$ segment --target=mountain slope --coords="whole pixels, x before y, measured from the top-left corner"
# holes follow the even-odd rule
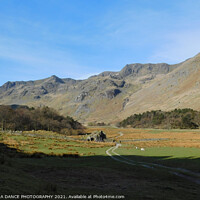
[[[120,72],[104,72],[98,75],[89,78],[85,80],[61,79],[55,76],[40,80],[34,81],[6,82],[0,89],[0,104],[16,104],[32,106],[39,106],[46,105],[55,108],[62,114],[71,116],[83,123],[95,121],[102,122],[118,122],[134,113],[143,112],[149,110],[155,109],[170,110],[176,108],[190,107],[194,109],[200,110],[200,105],[199,101],[200,95],[199,85],[200,81],[200,54],[193,58],[189,59],[184,62],[174,65],[169,65],[165,63],[153,64],[141,64],[139,63],[126,65]]]
[[[133,113],[137,113],[149,110],[155,110],[159,109],[164,110],[171,110],[175,108],[192,108],[200,111],[200,53],[198,55],[188,60],[183,63],[177,68],[175,70],[168,74],[160,80],[155,82],[149,86],[131,95],[130,100],[126,107],[124,112],[121,117],[128,116]]]

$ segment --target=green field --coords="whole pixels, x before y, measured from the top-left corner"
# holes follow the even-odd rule
[[[129,147],[129,149],[125,148],[127,147],[126,145],[124,148],[120,148],[117,152],[123,155],[130,155],[147,156],[153,156],[166,157],[166,159],[181,158],[185,158],[192,159],[199,158],[200,154],[200,149],[196,148],[192,148],[176,147],[161,147],[157,148],[155,147],[149,148],[145,148],[145,151],[138,150],[137,151],[133,145],[131,150]]]
[[[200,172],[200,148],[178,147],[168,147],[160,145],[157,147],[145,147],[145,152],[134,148],[139,144],[121,142],[122,146],[114,151],[129,160],[136,162],[136,166],[114,160],[105,153],[110,148],[115,147],[115,143],[102,143],[70,140],[64,139],[59,134],[48,132],[37,132],[35,133],[24,133],[22,134],[0,133],[0,194],[64,194],[62,195],[74,194],[124,195],[126,199],[132,200],[137,199],[182,199],[180,200],[197,199],[200,195],[199,184],[195,182],[200,179],[194,175],[191,180],[184,177],[178,176],[163,168],[147,168],[141,165],[140,162],[161,164],[170,167],[183,168],[196,173]],[[107,128],[107,135],[111,138],[116,136],[120,130]],[[130,139],[129,131],[124,130],[124,138],[129,137]],[[157,130],[144,130],[151,133]],[[138,130],[134,130],[138,134]]]

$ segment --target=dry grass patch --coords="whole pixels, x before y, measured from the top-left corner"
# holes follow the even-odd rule
[[[140,147],[193,147],[200,148],[200,132],[196,132],[188,130],[189,131],[183,130],[176,130],[178,131],[171,130],[173,131],[167,130],[168,131],[160,130],[141,129],[125,128],[118,128],[120,129],[105,127],[90,127],[86,130],[89,132],[90,131],[98,131],[102,130],[106,133],[108,138],[114,138],[119,135],[119,131],[123,133],[123,136],[115,139],[118,141],[128,140],[147,139],[161,139],[156,141],[157,140],[151,141],[140,141],[128,142],[128,144],[132,144]],[[166,139],[168,140],[162,140],[162,139]]]
[[[163,140],[157,141],[139,141],[131,142],[127,142],[127,144],[132,145],[139,147],[185,147],[192,148],[192,147],[196,148],[200,148],[200,141],[189,140],[179,139],[180,140],[176,139],[172,139],[174,140],[170,140],[162,141]]]
[[[16,140],[12,138],[6,137],[7,138],[3,138],[3,143],[9,146],[12,146],[19,145],[19,142]]]

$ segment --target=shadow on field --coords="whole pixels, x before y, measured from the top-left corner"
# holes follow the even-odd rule
[[[179,199],[183,200],[196,199],[200,196],[199,185],[186,180],[173,174],[169,173],[165,170],[161,169],[158,170],[145,168],[139,165],[134,166],[118,162],[112,159],[108,156],[94,156],[80,157],[76,155],[63,155],[65,156],[48,155],[41,153],[28,154],[21,152],[16,149],[8,147],[4,144],[0,143],[0,194],[77,194],[124,195],[126,199]],[[150,162],[164,164],[168,166],[188,168],[197,172],[199,171],[200,158],[171,159],[168,157],[154,157],[132,156],[126,156],[128,159],[140,162]]]

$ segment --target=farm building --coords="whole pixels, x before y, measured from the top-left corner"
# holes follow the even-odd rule
[[[89,136],[87,138],[88,142],[89,141],[104,142],[104,141],[106,138],[106,134],[102,131],[94,131],[96,132],[91,132],[93,133]]]

